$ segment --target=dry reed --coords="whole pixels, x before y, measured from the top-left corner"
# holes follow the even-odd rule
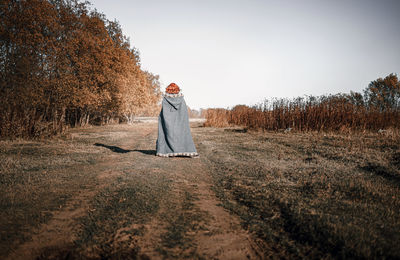
[[[236,106],[231,109],[208,109],[206,112],[206,119],[205,126],[222,127],[237,125],[252,129],[257,129],[277,131],[284,129],[299,131],[337,131],[341,132],[358,131],[376,131],[382,129],[400,129],[400,110],[394,109],[381,110],[377,108],[353,103],[343,95],[318,96],[317,97],[311,96],[305,98],[285,99],[278,99],[266,100],[262,103],[252,107],[241,105]]]

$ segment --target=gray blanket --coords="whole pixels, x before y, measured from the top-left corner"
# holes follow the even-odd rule
[[[166,94],[162,101],[162,108],[158,118],[158,138],[156,142],[156,155],[165,157],[176,156],[198,156],[192,137],[190,130],[188,113],[186,104],[184,100],[183,95],[179,94],[174,95]]]

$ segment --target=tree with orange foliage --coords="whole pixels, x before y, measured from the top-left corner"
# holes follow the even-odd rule
[[[131,47],[128,39],[123,33],[120,25],[115,21],[108,21],[103,14],[89,10],[88,3],[75,0],[3,0],[0,9],[0,92],[1,96],[0,111],[0,137],[32,137],[59,133],[69,126],[80,126],[90,123],[108,123],[113,119],[127,114],[131,117],[157,105],[160,99],[158,77],[140,68],[140,59],[137,50]]]
[[[367,104],[372,107],[380,109],[381,111],[394,110],[400,110],[400,83],[397,75],[392,73],[387,76],[383,79],[379,78],[371,82],[365,90],[364,95],[366,99]]]

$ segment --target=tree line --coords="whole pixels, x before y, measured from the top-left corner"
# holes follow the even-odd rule
[[[352,91],[348,94],[341,93],[333,95],[311,96],[288,99],[267,99],[263,102],[257,105],[251,107],[244,105],[240,105],[236,106],[231,109],[208,109],[206,113],[206,119],[205,126],[225,127],[231,125],[240,125],[248,128],[277,131],[282,129],[289,131],[293,130],[300,131],[338,131],[342,132],[355,131],[385,131],[390,128],[400,130],[400,83],[397,75],[392,73],[384,78],[379,78],[373,81],[366,87],[362,93]]]
[[[129,39],[124,35],[119,22],[108,20],[104,14],[89,8],[90,3],[76,0],[1,0],[0,15],[0,137],[12,138],[19,137],[36,137],[61,133],[65,128],[90,124],[106,124],[116,120],[130,123],[135,115],[155,113],[161,95],[159,77],[141,68],[139,51],[131,46]]]

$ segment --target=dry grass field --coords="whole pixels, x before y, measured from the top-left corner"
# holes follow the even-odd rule
[[[188,258],[203,259],[326,258],[378,258],[395,259],[400,257],[400,139],[390,133],[341,135],[322,133],[307,133],[259,132],[236,128],[208,128],[197,122],[192,123],[192,135],[201,158],[161,158],[155,156],[156,122],[140,122],[133,125],[113,125],[71,129],[64,135],[41,141],[0,141],[0,259],[129,259]]]

